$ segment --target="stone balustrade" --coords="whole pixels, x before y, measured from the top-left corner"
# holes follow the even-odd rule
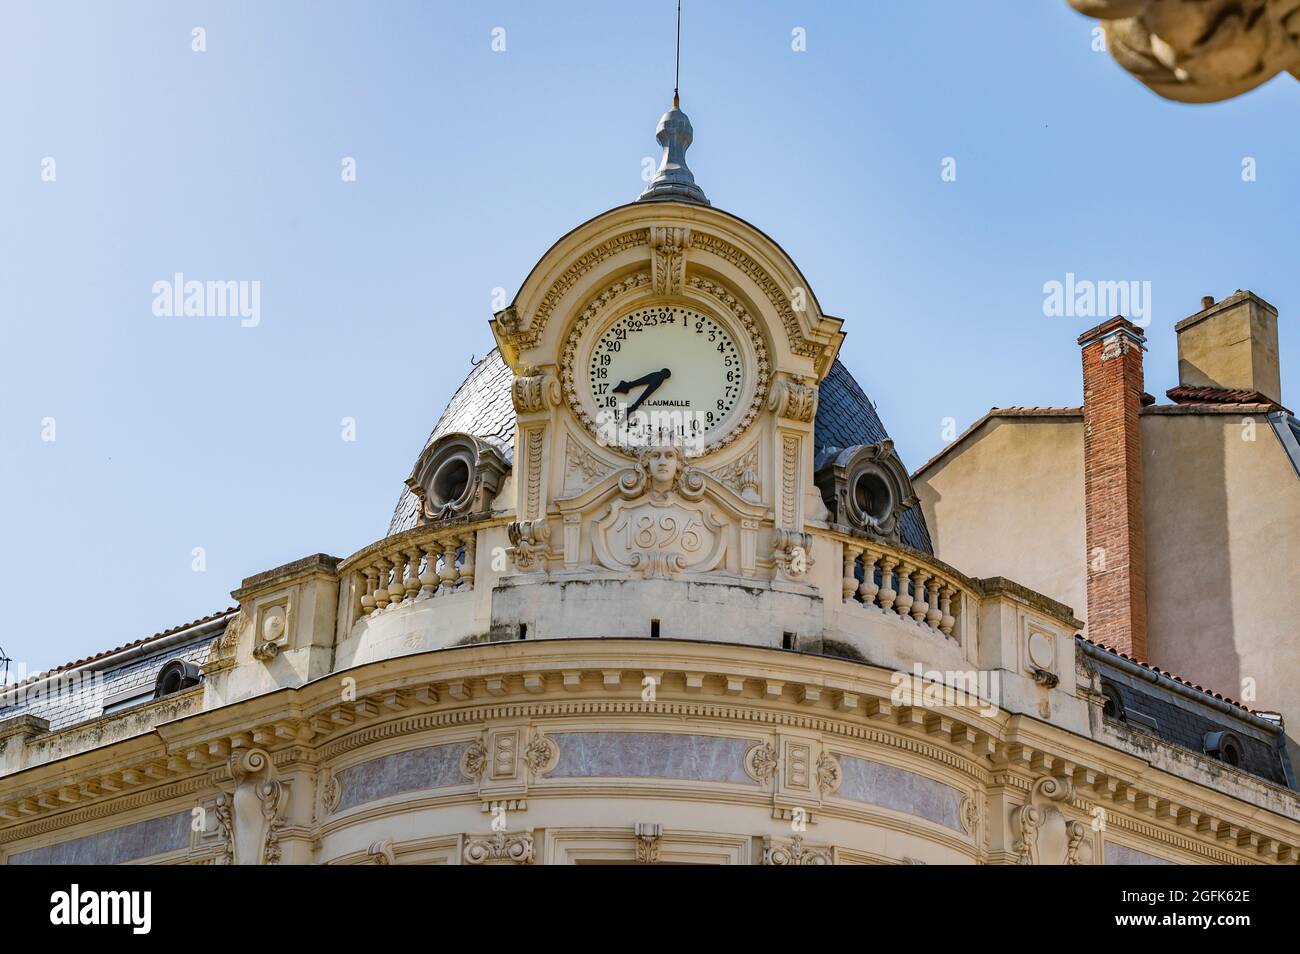
[[[911,550],[856,537],[835,536],[842,548],[842,597],[844,602],[895,614],[954,639],[960,639],[963,596],[971,597],[972,605],[977,605],[979,597],[977,588],[945,568],[937,561]]]
[[[431,526],[402,534],[362,551],[340,565],[340,573],[350,574],[355,621],[405,605],[474,589],[476,547],[476,527],[462,523],[453,526]]]

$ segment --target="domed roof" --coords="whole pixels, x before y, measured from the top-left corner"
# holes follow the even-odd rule
[[[422,448],[448,433],[468,433],[496,446],[509,462],[513,459],[515,415],[511,394],[512,373],[495,348],[487,357],[473,368],[451,399]],[[845,366],[837,358],[820,386],[815,423],[814,458],[826,448],[871,444],[886,439],[888,435],[871,402]],[[931,541],[919,505],[904,512],[901,522],[901,540],[905,545],[928,554],[933,554]],[[413,528],[417,522],[417,500],[409,490],[403,490],[389,526],[389,535]]]

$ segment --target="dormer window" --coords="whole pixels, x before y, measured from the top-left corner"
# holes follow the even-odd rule
[[[161,668],[156,679],[153,698],[158,699],[194,687],[202,681],[201,670],[194,664],[182,659],[172,659]]]
[[[1206,733],[1204,747],[1206,754],[1234,767],[1240,766],[1242,759],[1242,746],[1239,738],[1230,732],[1224,731]]]

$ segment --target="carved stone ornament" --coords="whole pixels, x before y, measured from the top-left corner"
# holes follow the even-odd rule
[[[392,839],[385,839],[371,844],[367,851],[367,855],[375,865],[390,866],[396,864],[395,859],[394,845]]]
[[[594,524],[594,544],[598,559],[603,566],[654,576],[665,576],[684,571],[702,572],[714,569],[720,561],[725,543],[725,523],[703,499],[706,485],[702,471],[687,465],[682,450],[674,445],[643,448],[636,467],[619,472],[616,485],[618,498]]]
[[[961,824],[966,832],[973,835],[977,832],[980,814],[978,803],[972,796],[966,795],[961,800],[959,813]]]
[[[892,441],[887,439],[875,444],[856,446],[844,449],[830,447],[823,450],[816,461],[814,479],[834,522],[867,532],[893,543],[898,543],[901,535],[901,517],[906,510],[918,503],[909,475],[896,454]]]
[[[487,836],[466,836],[463,857],[466,864],[477,865],[494,862],[512,862],[516,864],[530,864],[534,857],[534,839],[531,830],[512,832],[499,831]]]
[[[830,753],[822,752],[818,757],[815,767],[815,773],[818,789],[823,796],[832,793],[837,790],[842,780],[842,770],[837,760]]]
[[[530,771],[536,776],[540,776],[554,767],[560,754],[555,742],[535,730],[524,752],[525,761]]]
[[[224,857],[227,863],[241,865],[275,864],[280,861],[279,833],[286,823],[282,814],[288,794],[277,777],[269,754],[264,749],[254,748],[232,753],[229,765],[235,788],[233,794],[221,793],[216,800],[218,823],[225,839]]]
[[[737,493],[745,501],[756,504],[761,502],[760,486],[758,476],[759,459],[757,443],[740,457],[731,463],[711,472],[720,482]]]
[[[744,758],[744,767],[747,774],[761,784],[767,784],[775,777],[779,764],[779,757],[776,748],[768,742],[762,742],[750,748]]]
[[[1010,818],[1017,863],[1023,865],[1092,864],[1093,846],[1087,838],[1088,828],[1080,822],[1067,819],[1059,806],[1070,803],[1074,793],[1074,785],[1069,779],[1049,776],[1039,779],[1031,789],[1028,803],[1013,810]]]
[[[463,776],[470,781],[477,782],[482,778],[487,767],[489,759],[489,752],[482,739],[476,738],[469,743],[461,757],[459,767]]]
[[[323,815],[332,814],[337,808],[342,798],[342,789],[336,775],[331,770],[325,769],[319,777],[320,802]]]
[[[420,522],[425,524],[465,514],[488,512],[510,467],[500,450],[487,442],[468,434],[450,433],[429,444],[420,455],[406,484],[419,501]]]
[[[662,838],[662,828],[661,824],[638,823],[635,828],[637,859],[637,864],[657,864],[659,860],[660,845]]]
[[[774,866],[797,866],[830,865],[834,863],[831,849],[827,846],[804,845],[801,834],[787,842],[781,842],[765,837],[762,864]]]
[[[210,645],[208,659],[202,668],[206,676],[229,668],[235,664],[238,641],[248,621],[242,609],[229,620],[221,636],[214,638]]]
[[[516,521],[508,525],[507,532],[511,545],[507,552],[518,569],[525,571],[535,569],[545,569],[545,562],[551,551],[550,544],[550,523],[544,518],[532,520]]]
[[[814,562],[811,553],[812,540],[810,533],[781,529],[774,530],[772,558],[778,577],[793,580],[802,579]]]

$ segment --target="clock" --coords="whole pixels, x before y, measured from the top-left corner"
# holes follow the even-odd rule
[[[608,435],[616,431],[618,439],[607,442],[625,446],[676,441],[699,453],[715,442],[753,393],[747,374],[748,357],[736,336],[722,320],[695,308],[679,304],[661,304],[637,308],[604,327],[592,340],[586,363],[587,383],[597,418]]]

